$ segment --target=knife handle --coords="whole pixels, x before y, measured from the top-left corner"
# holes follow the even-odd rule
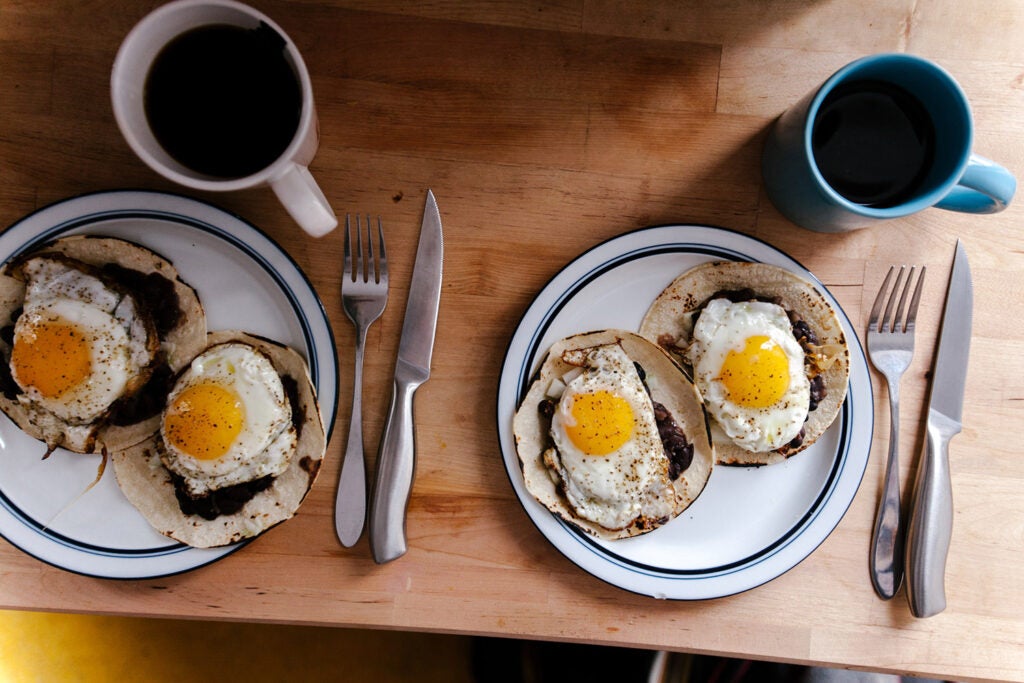
[[[370,543],[374,559],[379,565],[393,560],[403,555],[407,549],[405,528],[406,512],[413,482],[415,466],[415,439],[413,413],[413,396],[418,384],[402,381],[396,377],[389,412],[381,439],[377,461],[370,525]]]
[[[952,533],[953,507],[948,452],[949,440],[959,431],[956,425],[933,410],[929,416],[925,449],[920,462],[915,481],[913,500],[907,538],[906,578],[908,599],[913,616],[921,618],[932,616],[944,610],[946,603],[944,583],[945,566]]]

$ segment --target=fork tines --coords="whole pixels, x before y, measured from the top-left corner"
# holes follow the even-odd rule
[[[343,274],[344,278],[354,282],[358,280],[380,282],[382,273],[386,273],[386,254],[381,217],[377,215],[377,242],[379,246],[375,255],[374,242],[371,231],[371,219],[370,215],[365,215],[365,252],[364,248],[364,232],[360,215],[356,213],[355,220],[355,237],[356,245],[354,266],[353,261],[351,216],[346,214],[344,242],[344,267]]]
[[[905,265],[900,265],[898,272],[895,266],[891,266],[880,288],[869,317],[869,328],[879,332],[908,333],[913,332],[917,311],[919,306],[926,267],[922,266],[918,275],[905,320],[903,318],[916,267],[912,265],[907,273]],[[890,281],[896,272],[896,279],[888,298],[886,298]],[[882,314],[883,302],[886,307]],[[895,315],[892,314],[895,305]],[[905,271],[907,276],[904,283]]]

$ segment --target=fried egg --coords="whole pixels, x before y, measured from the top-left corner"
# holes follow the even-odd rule
[[[292,420],[291,407],[281,379],[270,359],[256,348],[244,343],[231,342],[214,346],[197,356],[179,378],[169,395],[161,423],[162,459],[163,465],[182,478],[187,493],[197,498],[226,487],[280,474],[287,469],[296,448],[297,436]]]
[[[694,380],[711,415],[733,443],[751,452],[767,452],[784,446],[798,435],[808,415],[810,384],[804,368],[804,351],[794,337],[786,310],[775,304],[757,301],[733,302],[721,298],[711,300],[699,314],[686,355],[694,370]]]
[[[655,519],[672,515],[674,503],[674,488],[669,476],[669,462],[660,439],[651,401],[635,366],[619,344],[564,351],[563,361],[583,369],[572,377],[567,377],[551,420],[551,435],[555,448],[548,451],[548,466],[557,472],[569,503],[578,515],[607,529],[622,529],[641,516]]]
[[[137,389],[144,381],[143,374],[155,355],[155,333],[150,322],[139,313],[134,298],[112,288],[82,265],[67,258],[41,256],[27,260],[22,268],[27,284],[21,313],[15,322],[10,364],[11,375],[22,391],[19,400],[37,413],[37,419],[45,419],[52,429],[60,430],[61,425],[88,425],[101,418],[117,399]]]

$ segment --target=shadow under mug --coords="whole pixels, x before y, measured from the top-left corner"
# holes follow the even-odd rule
[[[779,211],[798,226],[822,232],[841,232],[869,226],[879,221],[906,216],[931,207],[970,213],[993,213],[1003,210],[1010,203],[1016,188],[1016,179],[1004,167],[973,153],[973,121],[968,101],[960,86],[947,72],[933,62],[907,54],[892,53],[869,56],[846,65],[775,120],[767,138],[762,159],[762,172],[768,196]],[[919,102],[934,131],[934,143],[930,158],[912,192],[895,203],[873,206],[852,200],[835,189],[826,178],[815,156],[814,135],[823,118],[821,114],[828,97],[839,87],[863,82],[868,90],[873,82],[901,89]],[[890,149],[878,149],[872,163],[889,163]]]
[[[337,217],[308,169],[319,145],[319,133],[309,73],[297,49],[281,28],[258,10],[232,0],[176,0],[156,9],[142,19],[126,36],[115,58],[111,76],[111,98],[116,121],[129,146],[148,166],[165,177],[184,186],[203,191],[231,191],[269,185],[292,217],[306,232],[315,237],[325,235],[337,226]],[[207,175],[182,164],[168,153],[155,136],[146,113],[145,103],[147,79],[154,61],[166,45],[182,34],[202,26],[227,25],[250,29],[257,29],[262,24],[277,33],[284,45],[284,56],[298,81],[301,94],[301,111],[298,124],[291,141],[277,159],[263,168],[244,177],[228,178]]]

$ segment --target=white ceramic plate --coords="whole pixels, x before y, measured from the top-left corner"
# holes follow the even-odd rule
[[[523,317],[510,342],[499,382],[497,411],[499,435],[506,470],[523,507],[544,536],[569,559],[588,572],[623,589],[660,598],[705,599],[737,593],[760,585],[786,572],[814,551],[839,523],[857,491],[868,460],[873,427],[873,398],[865,356],[849,320],[831,294],[801,265],[782,252],[754,238],[719,228],[694,225],[671,225],[643,229],[606,241],[572,261],[544,287]],[[679,273],[708,260],[760,261],[784,267],[814,282],[839,313],[852,358],[848,397],[836,422],[812,447],[783,463],[761,468],[716,467],[703,494],[677,519],[647,535],[607,543],[577,531],[538,503],[525,488],[512,429],[513,414],[552,342],[575,333],[610,328],[637,330],[649,304]]]
[[[307,359],[329,436],[334,422],[338,390],[337,358],[329,322],[314,288],[290,257],[272,240],[249,223],[209,204],[180,196],[153,192],[117,191],[82,196],[51,205],[20,220],[0,236],[0,263],[61,236],[84,233],[124,238],[148,247],[172,261],[185,281],[195,288],[206,310],[209,330],[242,329],[291,346]],[[149,578],[183,572],[214,561],[238,549],[242,544],[212,549],[196,549],[178,543],[155,532],[117,488],[113,468],[108,466],[97,486],[80,496],[97,474],[100,456],[76,454],[59,449],[43,461],[44,445],[21,432],[7,417],[0,414],[0,535],[25,552],[41,560],[70,571],[105,578]]]

